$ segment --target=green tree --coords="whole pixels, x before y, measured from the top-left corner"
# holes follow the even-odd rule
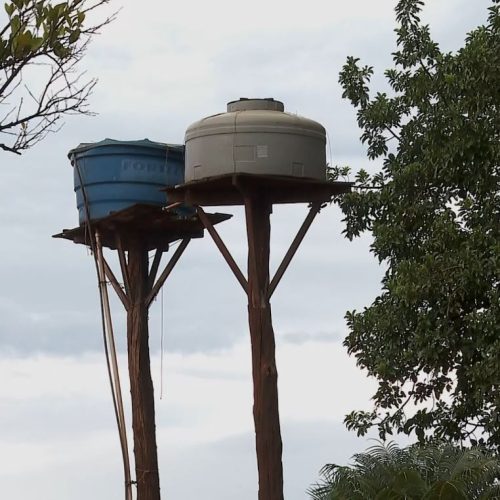
[[[113,14],[96,22],[96,11],[101,10],[111,0],[72,0],[56,3],[46,0],[11,0],[4,4],[4,14],[0,14],[0,149],[19,154],[41,140],[49,133],[58,129],[62,115],[76,113],[88,114],[87,100],[96,83],[96,79],[86,79],[78,69],[79,63],[85,53],[90,40],[101,28],[112,20]]]
[[[379,381],[372,411],[355,411],[346,417],[347,426],[362,435],[375,425],[382,439],[393,432],[415,433],[421,442],[433,437],[459,441],[469,438],[474,443],[500,448],[500,107],[500,20],[498,0],[493,0],[488,10],[487,22],[467,35],[464,46],[455,53],[443,53],[431,37],[429,27],[422,24],[419,17],[423,2],[418,0],[400,0],[396,8],[398,49],[393,55],[394,67],[385,72],[391,92],[370,95],[369,83],[374,69],[349,56],[339,76],[344,95],[357,109],[357,118],[370,159],[381,159],[380,170],[372,176],[363,170],[356,174],[357,189],[339,200],[346,222],[345,235],[351,239],[366,231],[374,236],[370,251],[387,266],[380,295],[365,310],[348,312],[346,316],[349,332],[344,343],[359,365]],[[334,168],[331,177],[348,174],[347,169]]]
[[[478,449],[463,449],[449,445],[415,446],[401,449],[392,442],[385,446],[381,444],[370,448],[364,453],[354,455],[354,465],[344,466],[329,464],[321,469],[322,481],[311,488],[309,494],[313,500],[437,500],[445,499],[454,500],[482,500],[499,498],[500,488],[496,480],[500,472],[500,463],[498,459]]]

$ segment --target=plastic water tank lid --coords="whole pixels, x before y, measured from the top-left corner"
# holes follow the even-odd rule
[[[163,143],[152,141],[148,139],[127,141],[116,140],[108,138],[101,141],[89,143],[82,143],[68,152],[68,158],[71,158],[74,154],[83,152],[97,147],[118,146],[129,146],[136,147],[155,148],[163,150],[172,149],[182,152],[184,145]]]
[[[284,110],[284,103],[273,98],[245,98],[243,97],[238,100],[232,101],[227,104],[227,112],[258,110],[276,111],[283,112]]]

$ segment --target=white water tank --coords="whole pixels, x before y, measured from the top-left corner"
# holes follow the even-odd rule
[[[231,173],[248,173],[252,174],[290,176],[326,180],[326,134],[323,126],[312,120],[285,112],[283,103],[270,98],[262,99],[252,99],[243,98],[228,103],[227,112],[207,117],[188,126],[185,137],[185,182]]]

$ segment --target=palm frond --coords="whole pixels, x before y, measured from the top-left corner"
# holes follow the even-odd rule
[[[401,448],[393,442],[385,443],[379,442],[362,453],[354,454],[352,465],[346,466],[327,464],[320,470],[321,480],[307,491],[313,500],[377,500],[447,500],[500,500],[500,459],[478,448],[464,448],[445,443],[423,446],[417,445]]]

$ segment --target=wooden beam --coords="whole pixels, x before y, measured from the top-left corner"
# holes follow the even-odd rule
[[[308,214],[284,257],[269,285],[269,297],[270,299],[276,288],[288,267],[292,259],[316,216],[320,211],[322,204],[321,202],[314,202],[311,207]]]
[[[156,277],[163,253],[163,249],[157,249],[149,272],[148,281],[148,290],[152,291]]]
[[[121,287],[119,283],[107,262],[103,256],[104,270],[107,278],[110,282],[125,308],[128,311],[130,307],[130,301],[128,297]]]
[[[352,183],[346,182],[332,182],[324,180],[306,179],[300,177],[237,173],[232,173],[189,182],[178,186],[166,188],[167,196],[170,202],[183,202],[188,205],[201,206],[244,205],[244,195],[241,188],[253,193],[264,194],[272,204],[285,203],[297,203],[328,202],[336,195],[351,191]]]
[[[199,205],[197,209],[198,216],[211,236],[214,242],[242,287],[246,294],[248,294],[248,282],[229,251],[222,240],[220,236],[204,211]]]
[[[116,237],[117,251],[119,258],[120,265],[125,288],[125,292],[129,297],[130,293],[130,289],[128,272],[127,261],[124,249],[123,248],[122,239],[118,231]]]
[[[175,266],[191,239],[189,238],[185,238],[176,249],[173,255],[155,284],[148,295],[146,299],[146,304],[148,308],[158,293]]]

